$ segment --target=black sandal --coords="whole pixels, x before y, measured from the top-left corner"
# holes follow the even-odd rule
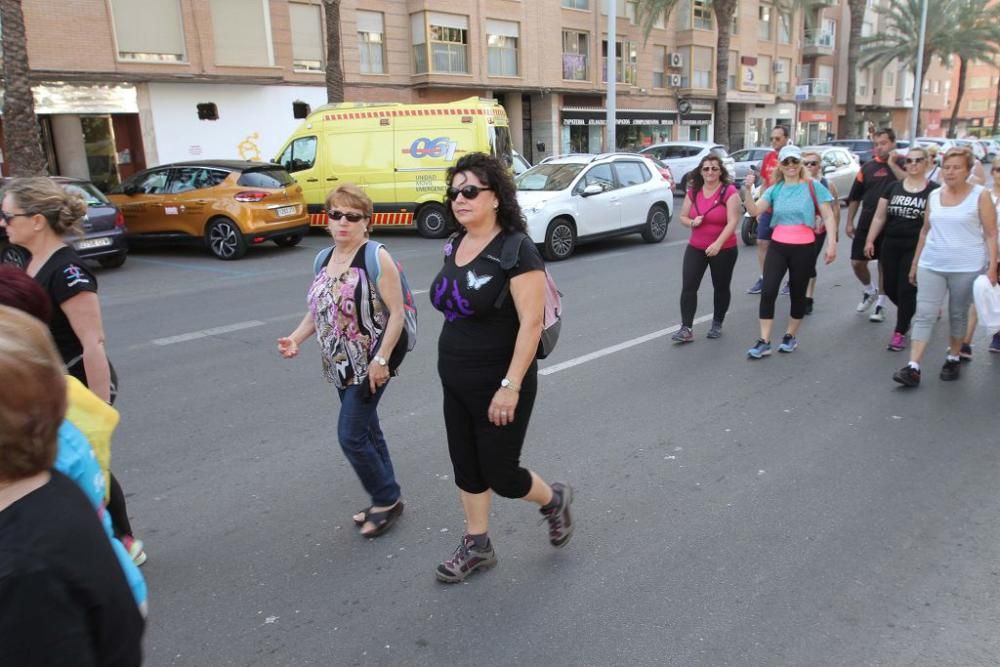
[[[360,521],[352,517],[356,526],[360,527],[366,522],[368,521],[368,517],[372,510],[373,506],[369,506],[369,507],[359,510],[354,514],[361,514],[362,518]]]
[[[369,507],[369,510],[366,514],[366,522],[370,522],[375,525],[375,529],[369,533],[361,532],[362,537],[373,538],[381,535],[391,528],[403,511],[404,503],[400,500],[391,508],[382,512],[371,512]]]

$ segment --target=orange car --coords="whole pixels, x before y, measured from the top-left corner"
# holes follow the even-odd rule
[[[185,162],[163,165],[137,173],[112,191],[108,197],[123,211],[130,242],[162,241],[173,242],[194,240],[205,243],[214,256],[224,260],[234,260],[243,256],[249,246],[272,240],[279,246],[288,247],[298,244],[309,230],[309,220],[301,186],[279,165],[256,162],[219,160]]]

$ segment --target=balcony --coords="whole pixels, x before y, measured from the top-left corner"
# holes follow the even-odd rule
[[[818,29],[805,30],[805,38],[803,44],[803,57],[832,56],[835,48],[835,35],[831,32]]]
[[[809,89],[809,97],[807,102],[817,104],[832,104],[832,82],[825,79],[812,78],[803,80],[801,84],[808,85]]]
[[[805,0],[804,5],[814,7],[837,7],[839,4],[838,0]]]

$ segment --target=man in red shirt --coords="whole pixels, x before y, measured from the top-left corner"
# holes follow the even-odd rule
[[[774,173],[779,164],[778,155],[781,149],[790,143],[788,128],[782,125],[776,125],[773,129],[770,136],[772,151],[767,154],[762,161],[760,169],[762,184],[764,189],[773,184]],[[757,253],[761,274],[755,284],[748,290],[748,294],[760,294],[762,285],[764,261],[769,243],[770,237],[770,212],[768,211],[758,216],[757,237]]]

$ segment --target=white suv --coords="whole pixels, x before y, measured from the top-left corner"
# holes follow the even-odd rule
[[[579,242],[639,232],[647,243],[660,243],[665,237],[672,217],[673,197],[669,183],[650,159],[636,154],[605,154],[597,155],[576,154],[547,160],[516,178],[518,200],[527,221],[528,233],[534,242],[541,245],[545,258],[555,261],[569,258]]]

